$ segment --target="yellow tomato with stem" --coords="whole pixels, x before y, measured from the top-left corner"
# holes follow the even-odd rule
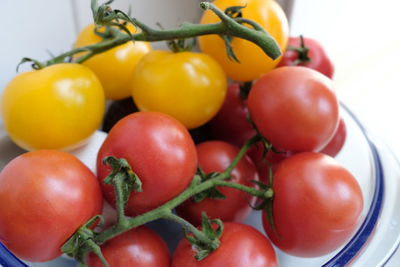
[[[131,41],[96,55],[82,63],[84,65],[90,68],[99,77],[104,89],[106,98],[109,99],[116,100],[130,97],[131,93],[129,85],[131,81],[132,75],[136,65],[143,55],[147,54],[151,49],[151,45],[147,42],[138,41],[132,42]],[[74,45],[75,48],[94,44],[102,41],[102,37],[96,34],[94,24],[90,24],[83,29],[79,34]],[[127,25],[127,27],[132,34],[135,33],[135,27],[131,25]],[[104,28],[100,28],[99,31],[104,33]],[[81,56],[84,54],[80,53],[76,56]]]
[[[5,129],[12,140],[25,150],[48,149],[68,149],[81,145],[100,126],[105,110],[105,99],[102,85],[94,73],[88,68],[79,64],[69,63],[62,63],[49,66],[39,70],[25,72],[18,75],[8,83],[2,94],[0,105],[1,114]]]
[[[232,42],[233,51],[239,62],[234,61],[228,58],[226,51],[225,44],[222,38],[217,35],[206,35],[199,38],[201,51],[210,55],[220,63],[229,78],[234,80],[243,82],[252,81],[258,78],[263,74],[275,68],[281,59],[281,56],[274,61],[266,55],[258,46],[251,42],[240,38],[234,38]],[[245,6],[241,10],[243,18],[252,20],[256,22],[274,38],[281,49],[283,54],[287,46],[289,35],[289,31],[288,22],[285,14],[281,7],[273,0],[217,0],[212,3],[222,10],[232,6]],[[216,23],[221,21],[212,11],[208,10],[202,15],[201,24]]]
[[[165,113],[171,115],[183,124],[189,129],[196,128],[206,123],[218,112],[225,98],[227,85],[226,76],[220,65],[212,58],[206,54],[190,52],[183,52],[173,53],[168,51],[154,50],[145,55],[139,62],[134,73],[131,85],[133,99],[139,110],[144,111],[156,111]]]

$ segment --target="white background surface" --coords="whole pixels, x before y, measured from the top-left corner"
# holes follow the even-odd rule
[[[365,0],[326,0],[322,1],[314,0],[297,0],[292,19],[291,33],[308,35],[316,38],[322,42],[334,62],[336,69],[334,80],[337,92],[341,100],[346,103],[368,128],[389,143],[395,153],[400,157],[400,127],[399,123],[400,107],[399,103],[400,91],[400,34],[400,18],[399,14],[400,8],[400,2],[396,0],[383,0],[379,1]]]
[[[351,108],[368,129],[380,137],[391,147],[395,154],[400,158],[400,126],[399,122],[400,108],[399,98],[400,94],[400,14],[400,2],[396,0],[386,0],[376,1],[368,0],[297,0],[292,14],[291,35],[301,34],[315,38],[323,44],[334,63],[336,68],[334,79],[337,92],[341,100]],[[1,41],[0,46],[0,91],[15,74],[15,68],[21,58],[27,56],[41,60],[48,59],[48,51],[55,54],[71,49],[77,31],[91,21],[90,17],[89,0],[17,0],[1,0],[2,14],[0,18]],[[196,21],[199,13],[198,0],[116,0],[116,6],[126,10],[128,5],[132,5],[132,13],[146,22],[161,22],[164,27],[173,27],[183,20]],[[173,6],[180,6],[184,11],[173,13]],[[25,65],[21,68],[26,70],[29,66]]]

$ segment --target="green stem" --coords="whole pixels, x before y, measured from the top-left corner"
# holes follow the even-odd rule
[[[249,19],[243,18],[239,17],[241,18],[235,18],[235,21],[242,24],[247,24],[251,26],[256,30],[260,31],[264,31],[264,30],[261,25],[256,22]]]
[[[171,210],[188,199],[195,194],[207,189],[213,186],[212,181],[205,183],[199,184],[201,180],[200,176],[195,176],[188,188],[179,195],[173,199],[159,207],[155,209],[145,213],[132,218],[126,220],[125,226],[118,225],[118,224],[98,234],[95,238],[97,243],[102,244],[107,240],[116,236],[128,230],[163,217],[168,217]]]
[[[101,251],[100,246],[96,244],[92,239],[88,240],[86,244],[92,249],[93,253],[94,253],[98,256],[100,260],[103,264],[106,267],[110,267],[110,266],[107,261],[104,257]]]
[[[95,238],[96,243],[101,244],[105,242],[105,241],[126,231],[133,228],[158,219],[163,218],[172,220],[181,224],[183,228],[190,231],[195,229],[194,226],[189,226],[189,223],[183,220],[176,219],[178,216],[172,214],[170,211],[194,195],[213,187],[218,186],[232,187],[258,197],[263,198],[271,198],[273,195],[272,188],[266,191],[262,190],[258,190],[254,188],[228,181],[224,181],[223,177],[227,178],[231,175],[225,175],[221,174],[216,177],[207,181],[200,183],[200,177],[196,175],[188,188],[175,198],[155,209],[130,219],[126,219],[126,223],[125,226],[117,225],[108,229],[103,232],[98,234]],[[236,157],[241,157],[241,153]],[[251,140],[256,138],[252,138]]]
[[[116,197],[116,201],[117,221],[117,225],[123,225],[126,221],[127,220],[125,216],[125,208],[126,204],[124,199],[124,195],[122,187],[124,186],[123,181],[124,180],[120,179],[115,178],[114,180],[113,178],[113,185]]]
[[[197,239],[206,244],[213,242],[202,232],[185,220],[176,215],[171,212],[174,208],[196,194],[215,186],[222,186],[234,188],[246,192],[251,195],[266,199],[272,198],[273,192],[271,188],[267,190],[259,190],[232,182],[222,180],[225,175],[221,174],[214,178],[201,183],[201,177],[196,175],[187,189],[170,201],[155,209],[130,219],[124,217],[121,221],[112,227],[100,233],[93,237],[94,244],[98,246],[104,243],[108,240],[118,235],[131,229],[152,221],[163,218],[173,221],[180,224],[186,232],[191,232]],[[83,248],[80,254],[81,258],[85,258],[90,251],[97,248],[89,245]],[[245,153],[238,153],[237,158],[241,157]],[[248,142],[243,146],[246,147],[252,142]],[[121,204],[117,203],[117,207]],[[250,139],[255,141],[255,138]],[[117,209],[121,212],[120,208]],[[241,149],[244,151],[247,149]],[[119,218],[122,215],[118,215]]]
[[[130,35],[126,34],[122,34],[115,38],[110,40],[106,40],[99,43],[78,48],[73,49],[49,60],[40,64],[47,66],[62,62],[66,58],[82,52],[87,52],[86,54],[73,61],[76,63],[82,63],[97,54],[99,54],[113,48],[133,40],[138,41],[145,41],[150,42],[161,41],[165,41],[177,39],[183,39],[210,34],[223,34],[225,26],[222,23],[216,24],[199,25],[199,24],[184,23],[179,28],[172,30],[153,30],[149,33],[142,32]]]
[[[39,66],[47,66],[63,62],[67,58],[79,53],[86,52],[86,54],[74,60],[77,63],[81,63],[87,60],[93,56],[130,41],[146,41],[150,42],[192,38],[199,36],[213,34],[229,36],[245,39],[254,43],[260,47],[270,58],[275,59],[281,55],[281,51],[273,37],[263,30],[261,26],[254,22],[243,18],[231,18],[211,3],[207,2],[201,2],[200,6],[205,10],[209,9],[218,15],[222,22],[211,24],[195,24],[184,22],[179,28],[166,30],[162,29],[154,29],[146,25],[135,18],[130,17],[122,12],[111,10],[106,4],[102,5],[98,5],[98,0],[92,0],[92,6],[95,23],[102,25],[115,25],[115,19],[132,22],[136,26],[141,29],[141,33],[127,34],[120,34],[112,39],[106,39],[99,43],[78,48],[72,50],[61,54],[43,63],[35,63]],[[252,28],[245,26],[241,24],[250,24]]]
[[[209,2],[201,2],[200,5],[204,10],[209,9],[213,11],[221,20],[225,24],[227,28],[227,35],[229,35],[242,38],[252,42],[259,46],[270,58],[275,59],[281,55],[281,51],[279,47],[271,35],[268,33],[260,26],[256,23],[246,19],[240,18],[238,23],[236,19],[232,18],[219,9],[213,4]],[[251,25],[255,29],[252,29],[242,25],[242,23],[246,23]]]
[[[304,39],[302,35],[300,35],[300,47],[296,47],[289,45],[287,49],[288,50],[295,51],[297,54],[298,58],[295,60],[294,65],[298,65],[304,63],[310,63],[311,61],[311,59],[308,54],[309,50],[309,49],[305,44]]]
[[[229,177],[231,173],[236,166],[245,154],[249,148],[261,140],[260,136],[258,135],[256,135],[250,139],[243,145],[238,154],[231,163],[228,167],[221,175],[222,176],[218,178],[222,180],[223,180]]]
[[[187,189],[170,201],[155,209],[130,219],[125,218],[120,220],[124,222],[123,226],[120,222],[116,225],[98,234],[95,238],[96,243],[101,244],[107,240],[116,236],[128,230],[160,218],[170,217],[171,210],[185,201],[194,195],[215,186],[220,182],[230,177],[232,171],[249,148],[260,140],[260,136],[256,135],[245,143],[233,161],[225,171],[214,178],[201,183],[201,177],[196,175]],[[245,191],[252,192],[261,197],[262,193],[256,193],[244,186],[231,185],[231,183],[225,183],[220,186],[226,186],[235,187],[238,189],[242,189]],[[118,218],[122,217],[121,204],[117,202],[117,212],[119,213]]]
[[[217,186],[224,186],[238,189],[258,197],[265,199],[270,199],[273,195],[272,189],[264,190],[260,190],[224,180],[230,177],[232,171],[249,148],[260,140],[260,136],[256,135],[245,143],[235,158],[226,170],[215,177],[203,182],[200,175],[195,175],[187,189],[177,196],[159,207],[147,212],[132,218],[126,218],[124,211],[126,200],[123,190],[125,185],[126,179],[120,179],[119,175],[126,175],[126,172],[133,171],[124,164],[122,169],[123,173],[118,173],[114,175],[112,180],[116,196],[116,204],[118,217],[116,225],[99,233],[93,234],[87,228],[79,230],[85,235],[88,242],[79,252],[80,258],[84,259],[91,250],[100,255],[101,252],[99,246],[108,240],[118,235],[131,229],[144,224],[161,218],[170,220],[179,223],[187,233],[191,232],[196,239],[205,244],[215,245],[216,240],[211,240],[208,236],[185,220],[172,213],[173,209],[196,194]],[[114,158],[114,163],[110,160],[107,162],[111,165],[118,161],[119,164],[126,162]]]
[[[205,235],[205,234],[190,223],[184,219],[176,215],[171,212],[170,212],[163,217],[163,218],[168,220],[173,221],[181,225],[185,232],[186,233],[191,233],[200,241],[206,244],[212,242],[212,240]]]
[[[266,190],[259,190],[255,188],[251,187],[245,186],[241,184],[236,183],[222,180],[216,180],[214,184],[216,185],[214,186],[221,186],[233,188],[240,190],[254,196],[265,199],[268,199],[273,197],[273,190],[270,188],[265,191]]]

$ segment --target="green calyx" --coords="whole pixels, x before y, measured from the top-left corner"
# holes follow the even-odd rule
[[[185,237],[189,243],[193,245],[196,251],[195,259],[199,261],[206,257],[212,252],[218,248],[220,244],[219,238],[220,238],[223,232],[223,224],[221,220],[217,219],[210,220],[204,212],[202,215],[202,226],[201,230],[204,235],[209,239],[209,242],[205,242],[185,232]]]
[[[287,50],[294,51],[297,53],[298,58],[294,61],[294,65],[296,65],[309,63],[313,60],[308,56],[309,48],[305,45],[303,36],[301,34],[300,37],[300,47],[288,46]]]
[[[273,232],[276,232],[273,214],[273,199],[274,193],[272,188],[273,184],[273,176],[272,169],[270,166],[269,171],[269,178],[268,185],[263,183],[259,181],[251,181],[256,184],[257,184],[260,189],[260,190],[264,192],[264,197],[262,197],[262,201],[258,204],[257,205],[252,207],[254,210],[262,210],[266,212],[267,218]]]
[[[245,6],[232,6],[225,9],[224,13],[230,17],[233,18],[242,18],[242,9],[246,7],[248,5],[243,5]]]
[[[194,195],[192,199],[193,202],[198,203],[202,201],[206,198],[215,199],[226,199],[226,196],[220,192],[220,190],[216,187],[212,187],[208,189]],[[220,174],[218,172],[214,172],[207,174],[204,173],[200,167],[198,167],[197,173],[200,177],[200,183],[218,177]],[[230,180],[230,177],[226,178]]]
[[[93,251],[100,259],[104,266],[108,267],[109,266],[107,262],[102,254],[100,247],[95,241],[96,234],[92,229],[95,224],[100,227],[104,224],[104,219],[101,215],[97,215],[92,218],[86,223],[77,230],[64,244],[61,249],[61,251],[74,258],[82,265],[84,265],[85,257],[89,251]]]
[[[142,184],[139,178],[132,170],[129,164],[124,158],[118,159],[114,157],[107,157],[103,159],[103,164],[108,164],[112,167],[112,171],[104,180],[104,184],[110,184],[115,186],[118,185],[121,190],[121,194],[124,208],[125,207],[130,195],[131,191],[135,192],[139,192],[143,191],[142,188]]]
[[[189,52],[193,50],[196,45],[196,38],[190,38],[188,39],[182,39],[174,40],[170,40],[166,42],[168,47],[171,51],[175,53],[184,52]]]

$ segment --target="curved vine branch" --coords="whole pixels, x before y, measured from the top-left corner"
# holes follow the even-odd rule
[[[101,26],[119,27],[121,31],[110,39],[104,39],[101,42],[83,47],[76,48],[56,56],[51,59],[44,62],[32,61],[38,70],[39,69],[51,65],[63,62],[75,55],[79,53],[86,52],[85,54],[73,60],[76,63],[81,63],[87,60],[93,56],[130,41],[145,41],[152,42],[191,38],[204,35],[215,34],[222,36],[235,37],[245,39],[254,43],[260,47],[270,58],[275,59],[281,55],[281,50],[272,36],[262,29],[263,28],[253,21],[241,18],[232,18],[219,9],[214,4],[207,2],[201,2],[200,7],[204,10],[210,10],[216,14],[221,20],[221,22],[212,24],[195,24],[185,22],[175,29],[155,29],[130,16],[119,10],[114,10],[109,6],[113,1],[109,1],[103,4],[99,4],[97,0],[92,0],[91,5],[95,24]],[[131,23],[142,31],[135,33],[130,33],[125,26],[126,22]],[[252,27],[248,27],[243,24],[249,24]]]

